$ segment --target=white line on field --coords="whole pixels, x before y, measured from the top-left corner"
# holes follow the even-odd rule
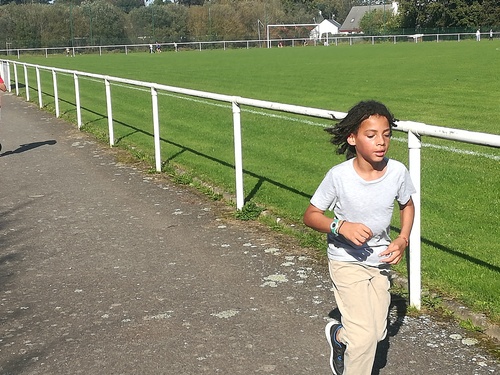
[[[494,160],[499,161],[500,161],[500,156],[490,154],[482,153],[470,150],[459,149],[452,147],[437,145],[423,142],[421,146],[436,149],[443,150],[459,154],[469,155],[483,157]],[[407,139],[401,138],[393,137],[390,139],[395,140],[401,142],[407,142]]]

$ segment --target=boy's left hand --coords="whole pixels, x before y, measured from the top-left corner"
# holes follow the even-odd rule
[[[391,242],[385,251],[382,252],[379,256],[385,258],[380,261],[390,264],[398,264],[401,260],[405,251],[407,245],[404,238],[398,237]]]

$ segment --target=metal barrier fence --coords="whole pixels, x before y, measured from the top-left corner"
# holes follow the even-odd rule
[[[19,96],[19,84],[18,67],[22,67],[24,74],[24,82],[26,93],[26,100],[30,101],[30,96],[28,76],[28,68],[35,69],[36,75],[36,81],[39,107],[43,108],[42,91],[42,82],[40,78],[40,70],[52,72],[52,82],[54,93],[55,111],[56,117],[60,117],[57,77],[57,73],[72,75],[74,79],[75,97],[78,129],[82,124],[79,82],[79,77],[87,77],[102,80],[105,86],[109,139],[110,146],[114,146],[114,134],[112,104],[111,82],[137,87],[149,88],[151,92],[153,126],[155,154],[155,168],[160,173],[162,164],[161,155],[158,91],[163,91],[223,102],[231,104],[233,119],[236,197],[236,206],[239,211],[244,205],[242,140],[241,125],[241,105],[276,111],[284,112],[325,119],[343,119],[347,113],[336,111],[278,103],[235,96],[231,96],[121,78],[57,68],[17,62],[9,60],[0,60],[0,73],[11,92],[11,70],[14,70],[14,81],[15,93]],[[415,205],[415,218],[413,228],[410,236],[409,267],[409,292],[410,304],[420,310],[421,304],[421,158],[421,136],[428,136],[474,144],[500,148],[500,135],[489,134],[436,126],[412,121],[397,121],[395,130],[408,133],[409,165],[410,175],[417,191],[412,197]]]
[[[437,33],[435,34],[404,34],[375,36],[358,34],[326,36],[319,40],[315,40],[307,38],[273,39],[220,41],[174,42],[160,44],[162,51],[199,50],[242,48],[271,48],[279,45],[292,47],[310,45],[316,46],[321,45],[327,46],[334,45],[353,45],[363,43],[367,44],[388,43],[408,43],[454,41],[477,39],[476,33]],[[0,49],[0,55],[15,56],[19,59],[21,55],[42,54],[46,56],[57,54],[65,54],[74,56],[78,54],[94,53],[98,54],[111,53],[150,52],[150,44],[142,44],[103,45],[89,46],[78,46],[35,48],[18,48]],[[500,32],[493,32],[491,38],[499,38]],[[485,32],[480,34],[484,38],[490,38],[489,32]],[[155,44],[153,49],[157,48]]]

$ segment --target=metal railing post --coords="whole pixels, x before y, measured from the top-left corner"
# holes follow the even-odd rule
[[[40,70],[38,66],[37,65],[36,70],[37,86],[39,103],[39,107],[42,108],[43,108],[43,104],[42,93],[41,85]]]
[[[236,197],[236,207],[239,211],[243,208],[244,204],[243,173],[242,150],[241,123],[241,109],[239,103],[237,102],[237,98],[234,98],[232,105],[233,118],[234,140],[235,166]]]
[[[56,114],[56,118],[59,118],[60,116],[60,111],[58,99],[58,90],[57,79],[57,75],[55,70],[52,70],[53,81],[54,93],[55,110]]]
[[[26,99],[28,101],[30,101],[29,89],[28,76],[28,72],[26,64],[23,64],[24,73],[25,77],[25,81]]]
[[[6,65],[6,70],[7,68],[6,75],[6,80],[3,80],[6,82],[7,86],[8,92],[12,92],[11,83],[11,75],[10,68],[10,64],[7,60]]]
[[[15,63],[13,63],[14,72],[15,86],[16,96],[19,96],[19,84],[18,77],[17,64]]]
[[[114,133],[113,124],[112,107],[111,92],[110,81],[106,77],[105,82],[106,93],[107,111],[108,120],[109,138],[110,146],[114,146]]]
[[[77,123],[78,129],[80,129],[82,124],[81,107],[80,96],[79,83],[79,79],[77,73],[73,73],[74,79],[75,99],[76,105],[77,119]]]
[[[157,172],[161,172],[161,158],[160,133],[159,120],[158,99],[158,95],[157,90],[153,87],[151,87],[151,91],[152,103],[154,136],[155,158],[155,166]]]
[[[412,197],[415,208],[415,214],[414,221],[409,241],[410,245],[408,256],[409,292],[409,299],[410,305],[418,309],[421,309],[421,198],[421,142],[420,135],[409,130],[408,135],[409,161],[409,170],[416,192]]]

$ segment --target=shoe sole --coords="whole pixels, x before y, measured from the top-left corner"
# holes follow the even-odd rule
[[[334,375],[341,375],[343,374],[338,374],[335,370],[333,364],[333,345],[331,335],[331,329],[333,325],[340,324],[337,320],[331,320],[325,327],[325,333],[328,343],[330,347],[330,361],[329,361],[331,369]]]

